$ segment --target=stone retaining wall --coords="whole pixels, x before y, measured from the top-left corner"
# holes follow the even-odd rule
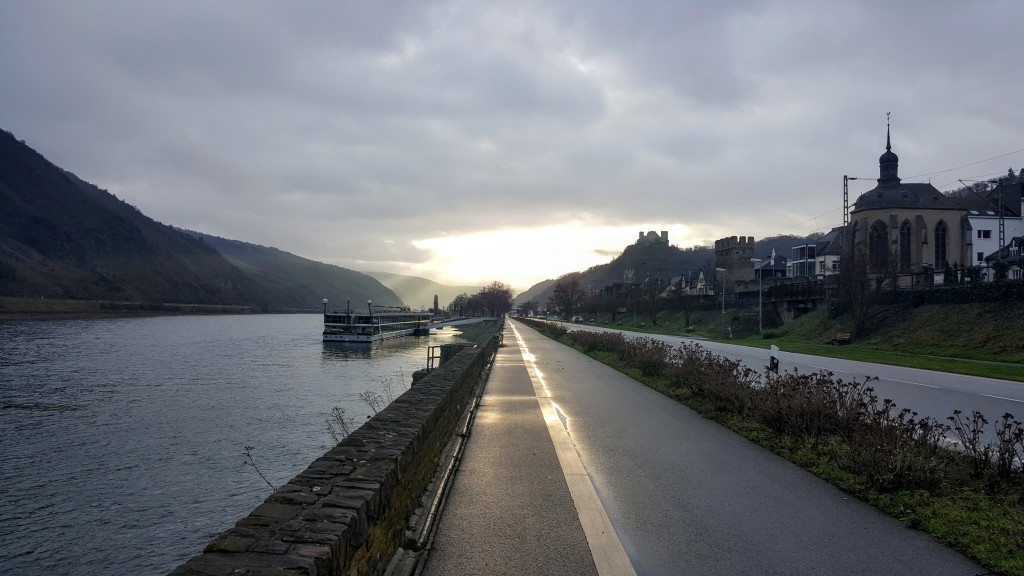
[[[381,574],[401,543],[407,522],[437,468],[441,452],[448,443],[486,365],[495,350],[496,342],[483,347],[466,349],[432,372],[272,495],[255,510],[209,544],[203,552],[170,572],[170,576],[226,575],[231,574],[261,575],[358,576]]]

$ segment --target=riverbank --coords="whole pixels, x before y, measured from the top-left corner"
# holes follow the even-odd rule
[[[138,317],[170,315],[223,314],[251,314],[267,312],[276,313],[317,313],[316,309],[261,310],[251,306],[215,305],[95,300],[52,299],[41,297],[24,298],[0,297],[0,320],[51,320]]]

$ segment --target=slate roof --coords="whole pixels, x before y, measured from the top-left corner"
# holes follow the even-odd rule
[[[950,198],[943,194],[930,183],[900,183],[880,185],[873,189],[862,194],[856,201],[850,214],[866,210],[883,209],[908,209],[912,210],[927,209],[950,210],[964,210],[962,202],[958,199]]]
[[[971,212],[969,215],[981,215],[994,216],[998,214],[995,207],[998,203],[1000,196],[999,189],[994,189],[976,196],[972,194],[959,199],[962,203],[963,208]],[[1020,217],[1022,206],[1022,184],[1004,185],[1002,191],[1002,201],[1004,208],[1004,217]]]
[[[842,252],[844,234],[843,233],[844,227],[835,227],[822,237],[816,243],[816,256],[828,255],[841,256]]]

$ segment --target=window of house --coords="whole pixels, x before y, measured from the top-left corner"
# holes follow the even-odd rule
[[[911,244],[912,232],[912,228],[909,221],[905,220],[900,228],[899,239],[900,261],[899,259],[900,270],[905,272],[911,270],[911,262],[912,248]]]
[[[991,237],[991,230],[978,230],[977,233],[977,238],[980,239],[990,239]]]
[[[936,226],[934,232],[934,261],[936,269],[945,269],[948,258],[947,251],[947,227],[944,221],[939,221]]]
[[[977,252],[977,261],[980,262],[984,260],[984,252]]]
[[[837,273],[839,272],[839,261],[835,259],[832,263],[832,272]]]
[[[1022,279],[1022,270],[1020,269],[1013,269],[1015,270],[1011,270],[1011,278],[1015,280],[1019,280]]]

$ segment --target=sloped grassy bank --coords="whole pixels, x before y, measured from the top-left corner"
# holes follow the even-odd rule
[[[835,379],[831,373],[802,374],[792,373],[765,376],[693,344],[673,349],[663,342],[645,337],[627,338],[618,333],[570,332],[561,326],[539,322],[526,322],[533,328],[598,360],[679,401],[808,470],[831,483],[971,557],[996,574],[1024,576],[1024,473],[1018,464],[1024,456],[1024,426],[1010,415],[953,414],[944,422],[923,417],[876,396],[870,382],[851,382]],[[957,438],[964,450],[949,450],[944,437]],[[983,430],[995,437],[993,445],[980,442]]]

